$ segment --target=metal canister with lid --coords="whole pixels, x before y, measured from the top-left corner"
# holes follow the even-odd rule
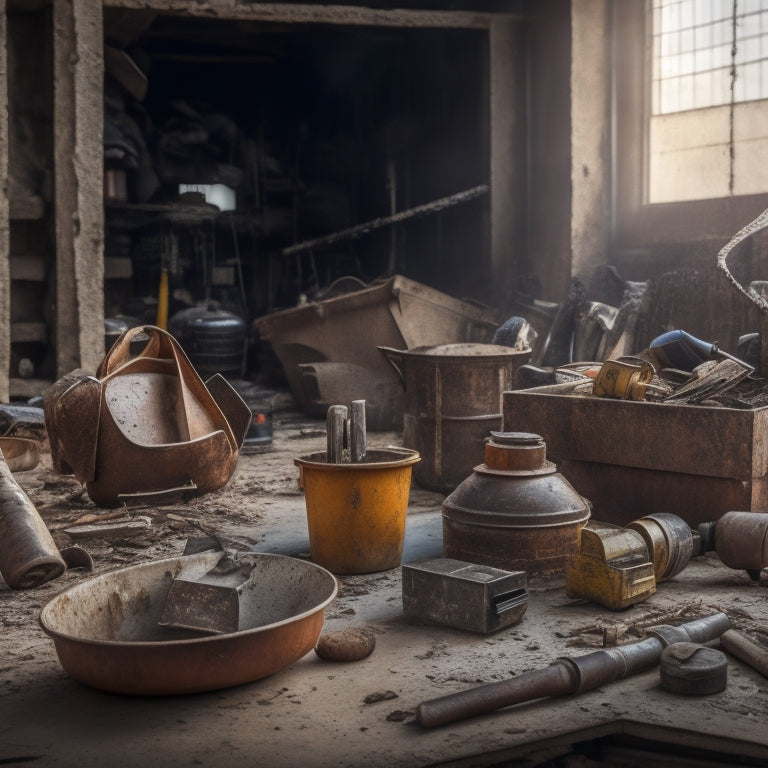
[[[557,470],[555,464],[546,459],[546,444],[540,435],[521,432],[491,432],[485,447],[485,462],[475,467],[472,473],[443,502],[443,547],[445,556],[509,570],[525,570],[529,576],[564,571],[567,563],[577,554],[580,530],[590,517],[590,505]]]

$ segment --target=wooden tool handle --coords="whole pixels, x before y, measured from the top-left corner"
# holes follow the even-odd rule
[[[754,641],[745,634],[737,630],[731,629],[723,633],[720,638],[721,647],[765,676],[768,677],[768,649]]]

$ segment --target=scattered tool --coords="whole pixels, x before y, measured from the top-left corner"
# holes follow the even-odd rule
[[[706,695],[720,692],[727,687],[727,657],[722,651],[698,643],[676,642],[665,648],[662,652],[660,662],[660,679],[662,688],[670,692],[687,695]],[[734,630],[727,630],[725,634]]]
[[[716,614],[693,620],[680,626],[662,625],[650,628],[646,639],[625,646],[599,650],[582,656],[559,658],[550,666],[501,681],[480,686],[424,702],[418,705],[416,712],[418,722],[425,727],[436,727],[477,715],[486,714],[505,707],[545,697],[585,692],[622,678],[648,670],[659,663],[664,648],[678,642],[706,643],[719,637],[732,627],[725,613]]]
[[[692,557],[702,553],[700,538],[681,517],[668,513],[654,513],[628,523],[627,528],[640,534],[646,543],[649,556],[654,565],[655,577],[657,584],[676,576],[689,562]]]
[[[701,552],[699,537],[681,517],[667,513],[656,513],[634,521],[624,528],[599,521],[589,521],[581,530],[579,553],[566,569],[566,591],[569,596],[591,600],[613,610],[620,610],[643,601],[655,593],[657,584],[673,577],[687,565],[693,555]]]
[[[0,454],[0,574],[11,589],[24,589],[38,586],[63,574],[66,566],[43,520],[28,496],[15,480],[7,463]]]
[[[589,521],[581,528],[579,552],[566,567],[566,593],[571,597],[587,599],[613,610],[620,610],[643,601],[656,592],[656,581],[654,569],[645,541],[639,532],[600,521]]]
[[[746,634],[735,629],[729,629],[721,635],[720,640],[721,647],[734,656],[750,666],[764,676],[768,678],[768,648],[752,639]]]
[[[762,570],[768,565],[768,512],[729,511],[715,521],[698,525],[698,533],[701,540],[701,552],[714,551],[727,567],[739,570],[745,570],[752,580],[758,581]]]
[[[762,570],[768,566],[768,512],[729,511],[715,521],[700,524],[694,532],[682,518],[669,513],[652,514],[631,522],[624,528],[606,523],[590,520],[581,528],[578,554],[566,569],[566,592],[571,597],[587,599],[614,610],[619,610],[644,600],[655,592],[656,585],[674,576],[684,569],[692,558],[713,550],[727,567],[745,571],[755,581],[759,581]]]

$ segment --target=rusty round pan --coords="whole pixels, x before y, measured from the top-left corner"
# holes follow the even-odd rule
[[[242,610],[250,617],[248,627],[226,634],[209,635],[160,626],[160,618],[174,578],[197,579],[209,572],[217,564],[222,552],[206,552],[133,566],[87,579],[65,590],[44,606],[40,615],[40,626],[52,638],[63,669],[74,679],[89,686],[113,692],[138,695],[175,695],[219,689],[265,678],[297,660],[314,648],[323,626],[325,609],[336,597],[338,586],[333,574],[313,563],[276,554],[253,554],[255,588],[242,594]]]

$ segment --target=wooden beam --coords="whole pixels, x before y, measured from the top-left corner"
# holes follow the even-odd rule
[[[488,29],[498,14],[469,11],[440,11],[397,9],[380,9],[341,5],[325,5],[242,2],[238,0],[219,0],[205,3],[194,0],[153,0],[151,6],[154,13],[167,14],[280,23],[325,24],[358,26],[432,28],[465,28]],[[103,7],[145,10],[146,0],[106,0]]]

